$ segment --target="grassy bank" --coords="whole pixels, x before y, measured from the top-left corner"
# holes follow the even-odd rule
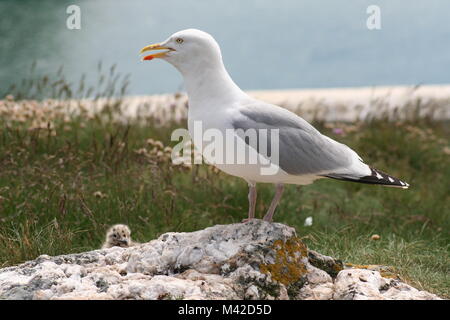
[[[16,264],[43,254],[55,255],[95,249],[101,247],[107,227],[116,223],[129,224],[135,241],[150,241],[167,231],[192,231],[214,225],[240,222],[247,214],[247,186],[244,181],[221,173],[209,166],[173,166],[170,160],[171,133],[174,128],[186,127],[186,123],[167,123],[162,126],[154,119],[140,119],[141,124],[114,121],[115,106],[110,106],[99,116],[89,116],[85,113],[69,116],[49,111],[43,112],[37,103],[25,113],[13,111],[14,100],[2,105],[0,125],[0,267]],[[321,180],[307,187],[288,186],[275,216],[275,221],[293,226],[311,248],[354,264],[380,264],[393,266],[405,280],[418,287],[450,298],[449,232],[450,228],[450,148],[448,139],[450,132],[448,124],[416,120],[405,123],[378,121],[351,125],[324,123],[314,124],[325,134],[352,147],[370,164],[410,183],[411,189],[405,190],[327,180]],[[273,193],[272,186],[260,184],[258,188],[257,214],[261,217],[269,206]],[[313,216],[313,226],[305,227],[304,219]],[[379,241],[371,239],[374,234],[380,235]]]

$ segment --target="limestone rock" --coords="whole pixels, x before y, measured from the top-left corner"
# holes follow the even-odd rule
[[[185,233],[167,233],[150,242],[128,248],[116,247],[88,252],[52,257],[44,255],[17,266],[0,269],[0,299],[439,299],[435,295],[415,289],[397,280],[383,278],[378,271],[359,269],[344,269],[345,265],[340,261],[308,249],[297,236],[293,228],[277,223],[270,223],[259,220],[254,220],[243,224],[219,225],[195,232]]]

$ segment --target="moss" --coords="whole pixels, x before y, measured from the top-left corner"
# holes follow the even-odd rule
[[[337,259],[334,259],[330,257],[324,256],[314,251],[310,250],[309,252],[308,250],[308,258],[310,263],[314,266],[326,272],[333,278],[335,278],[340,271],[344,269],[344,265],[342,261]]]
[[[298,281],[288,286],[287,289],[288,296],[292,299],[293,298],[295,299],[298,295],[300,291],[301,288],[306,284],[307,280],[306,276],[302,276]]]
[[[269,296],[276,298],[280,297],[280,286],[278,283],[270,282],[258,279],[243,277],[241,276],[238,281],[238,283],[242,285],[243,288],[247,288],[250,285],[254,285],[258,288],[261,299],[265,299]],[[243,297],[245,294],[245,292],[242,292]]]
[[[273,243],[272,248],[275,252],[275,263],[271,264],[260,264],[259,268],[262,274],[270,275],[272,279],[284,285],[289,288],[289,287],[303,282],[302,287],[304,283],[302,278],[306,275],[307,271],[305,263],[302,260],[307,257],[307,247],[298,237],[293,237],[284,242],[281,240],[277,240]]]
[[[166,293],[168,292],[160,294],[157,298],[157,300],[184,300],[184,295],[174,296],[169,293]]]
[[[266,282],[256,281],[254,284],[256,285],[264,297],[271,296],[275,298],[278,298],[280,295],[280,285],[276,283]]]

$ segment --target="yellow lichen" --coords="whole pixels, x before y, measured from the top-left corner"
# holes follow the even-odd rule
[[[332,269],[334,275],[335,273],[335,276],[341,271],[344,269],[342,265],[343,264],[334,263],[336,264],[333,264]]]
[[[302,260],[307,257],[307,247],[298,237],[293,237],[284,242],[281,240],[277,240],[273,243],[272,248],[275,252],[275,263],[271,264],[260,264],[260,271],[265,274],[270,274],[272,279],[277,281],[285,285],[290,285],[300,280],[307,272],[305,264]]]

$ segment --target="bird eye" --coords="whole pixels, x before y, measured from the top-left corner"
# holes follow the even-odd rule
[[[176,42],[179,44],[183,43],[184,40],[182,38],[178,38],[177,37]]]

